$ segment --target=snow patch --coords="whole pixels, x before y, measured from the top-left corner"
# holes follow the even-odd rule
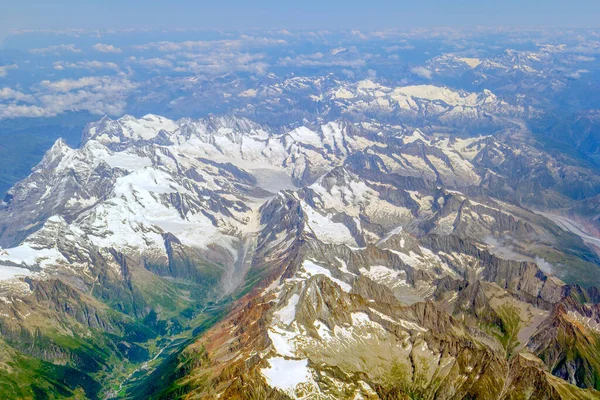
[[[265,377],[269,385],[280,389],[284,391],[289,395],[295,397],[295,388],[301,383],[312,380],[312,375],[308,367],[308,360],[290,360],[280,357],[275,357],[268,359],[270,366],[261,370],[261,372]]]
[[[309,260],[305,260],[303,263],[303,269],[308,277],[317,275],[321,274],[327,276],[331,280],[339,285],[345,292],[349,292],[352,288],[351,285],[336,278],[334,278],[329,270],[320,266]]]
[[[287,304],[282,308],[274,313],[274,316],[282,322],[287,325],[291,324],[295,317],[296,309],[300,296],[297,294],[293,294],[289,299]]]
[[[151,160],[147,158],[141,157],[137,155],[125,152],[117,152],[119,153],[109,154],[107,153],[102,155],[101,158],[104,161],[112,168],[120,168],[124,169],[128,171],[137,171],[144,168],[152,165]]]
[[[294,357],[294,348],[293,341],[295,334],[276,327],[269,327],[268,335],[272,342],[274,348],[279,355],[290,357]]]
[[[5,262],[9,262],[12,264],[19,264],[32,267],[38,266],[42,268],[45,268],[50,265],[59,262],[68,262],[59,251],[54,248],[33,249],[29,244],[23,244],[17,247],[8,249],[0,250],[0,263]],[[31,272],[25,269],[17,268],[19,274],[25,273],[30,276]],[[8,269],[4,273],[8,275]],[[6,267],[12,269],[14,267]]]
[[[325,243],[340,244],[345,244],[351,246],[357,246],[357,244],[349,229],[343,224],[334,222],[327,216],[322,215],[307,204],[306,202],[302,201],[302,208],[307,218],[308,225],[318,239]]]
[[[21,276],[27,276],[32,275],[32,271],[23,268],[15,267],[4,266],[0,265],[0,281],[10,279]]]

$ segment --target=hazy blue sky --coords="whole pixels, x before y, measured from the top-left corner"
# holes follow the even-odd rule
[[[351,0],[276,0],[212,0],[129,1],[107,0],[100,1],[84,0],[0,0],[0,29],[5,33],[11,29],[114,28],[184,28],[197,27],[230,29],[235,28],[266,27],[298,29],[346,29],[351,28],[366,29],[395,27],[489,25],[529,25],[594,26],[600,24],[600,0],[594,0],[367,0],[363,1]]]

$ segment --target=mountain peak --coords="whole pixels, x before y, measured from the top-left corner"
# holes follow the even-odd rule
[[[55,141],[51,148],[47,151],[39,165],[47,165],[45,166],[53,165],[60,161],[66,156],[72,153],[73,149],[69,147],[65,140],[61,137]]]

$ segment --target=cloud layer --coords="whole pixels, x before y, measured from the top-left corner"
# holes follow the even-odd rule
[[[93,46],[94,50],[104,53],[122,53],[122,49],[118,48],[113,45],[107,44],[98,43]]]

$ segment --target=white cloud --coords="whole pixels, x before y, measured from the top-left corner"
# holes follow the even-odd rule
[[[175,72],[185,72],[197,74],[208,74],[212,75],[219,74],[223,74],[232,71],[240,71],[253,73],[259,75],[263,75],[267,73],[269,65],[267,63],[259,62],[245,62],[241,60],[232,60],[229,62],[226,60],[222,60],[215,62],[191,61],[185,61],[179,62],[177,67],[173,68]]]
[[[46,89],[55,92],[66,92],[91,86],[101,85],[103,80],[111,78],[105,77],[101,77],[92,76],[88,77],[84,77],[79,79],[65,79],[57,81],[53,81],[46,80],[41,82],[40,85]]]
[[[594,57],[584,56],[575,56],[574,59],[575,61],[586,62],[590,62],[595,61],[595,59]]]
[[[153,42],[142,45],[132,46],[136,50],[157,50],[163,52],[177,52],[185,50],[201,50],[208,49],[214,46],[216,42],[208,41],[192,41],[178,42],[163,41],[159,42]]]
[[[547,274],[552,274],[553,272],[553,266],[543,258],[536,256],[535,261],[539,269],[543,272]]]
[[[241,49],[251,45],[256,46],[283,45],[287,41],[280,39],[254,37],[243,35],[238,39],[230,40],[202,41],[195,41],[173,42],[169,41],[153,42],[142,45],[132,46],[136,50],[157,50],[163,52],[200,51],[204,51],[210,49]]]
[[[233,72],[248,72],[259,75],[265,74],[268,70],[269,64],[265,62],[266,55],[255,51],[262,46],[285,44],[284,40],[278,39],[247,36],[243,35],[236,39],[230,40],[171,42],[167,41],[149,43],[132,47],[137,51],[153,50],[163,52],[164,56],[151,58],[135,57],[129,57],[128,62],[152,69],[170,69],[175,72],[202,75],[215,75]],[[317,59],[324,57],[319,52],[311,56]]]
[[[107,44],[98,43],[93,46],[94,50],[104,53],[121,53],[122,51],[123,50],[113,45]]]
[[[57,81],[44,81],[39,84],[30,95],[8,88],[0,89],[0,99],[10,101],[4,104],[0,103],[0,119],[23,117],[44,117],[55,116],[67,112],[87,111],[93,114],[102,115],[106,114],[113,115],[123,114],[127,105],[127,97],[138,85],[128,80],[125,75],[121,74],[117,76],[93,76],[76,79],[65,79]],[[18,101],[31,103],[27,105],[17,104]]]
[[[111,62],[89,61],[83,61],[74,63],[64,62],[59,61],[54,63],[54,70],[75,69],[87,69],[91,70],[106,69],[111,69],[119,72],[119,66],[115,63]]]
[[[348,78],[350,79],[354,79],[355,75],[355,73],[351,70],[347,69],[343,69],[341,72]]]
[[[168,60],[160,58],[148,58],[150,59],[143,58],[129,57],[129,61],[144,67],[153,69],[158,68],[170,69],[173,68],[173,64]]]
[[[36,106],[23,105],[11,104],[0,104],[0,119],[16,118],[23,117],[38,117],[53,116],[49,112],[42,107]]]
[[[421,67],[415,67],[411,69],[411,72],[423,78],[431,80],[433,75],[432,71],[424,67],[419,66]]]
[[[19,65],[13,64],[10,65],[0,66],[0,77],[4,77],[7,75],[7,71],[11,70],[12,69],[17,69]]]
[[[186,59],[184,60],[174,61],[175,65],[173,69],[176,72],[186,72],[196,74],[216,75],[240,71],[263,75],[267,72],[270,65],[264,62],[265,54],[254,54],[242,53],[225,49],[219,49],[201,54],[189,52],[177,54],[177,57],[171,57],[175,59]]]
[[[29,53],[34,54],[50,54],[59,55],[63,53],[69,53],[67,52],[76,53],[80,53],[82,49],[78,49],[74,44],[62,44],[60,45],[55,45],[44,48],[32,49],[29,50]]]
[[[582,75],[590,72],[589,70],[581,69],[580,69],[576,71],[567,75],[567,77],[574,79],[580,79]]]
[[[113,77],[106,76],[100,77],[86,77],[75,80],[64,80],[46,83],[43,86],[50,89],[50,92],[44,92],[37,96],[39,101],[44,108],[55,115],[68,111],[87,111],[91,113],[100,115],[104,114],[115,115],[123,114],[126,106],[126,96],[138,86],[129,80],[124,75]]]
[[[352,30],[351,33],[352,35],[364,40],[365,39],[368,37],[359,30]]]
[[[56,94],[50,94],[39,96],[44,108],[49,115],[56,115],[70,111],[87,111],[93,114],[102,115],[106,114],[113,115],[118,115],[123,114],[127,104],[125,97],[126,92],[111,90],[100,91],[84,90],[77,90],[79,91]]]
[[[13,89],[11,88],[5,87],[0,90],[0,99],[5,100],[13,100],[27,102],[31,103],[35,101],[35,97]]]
[[[319,57],[320,53],[308,55],[302,55],[292,58],[290,57],[280,58],[277,65],[293,67],[335,67],[356,68],[366,66],[366,61],[367,60],[355,57],[346,57],[342,58],[338,57],[328,57],[330,58]]]

